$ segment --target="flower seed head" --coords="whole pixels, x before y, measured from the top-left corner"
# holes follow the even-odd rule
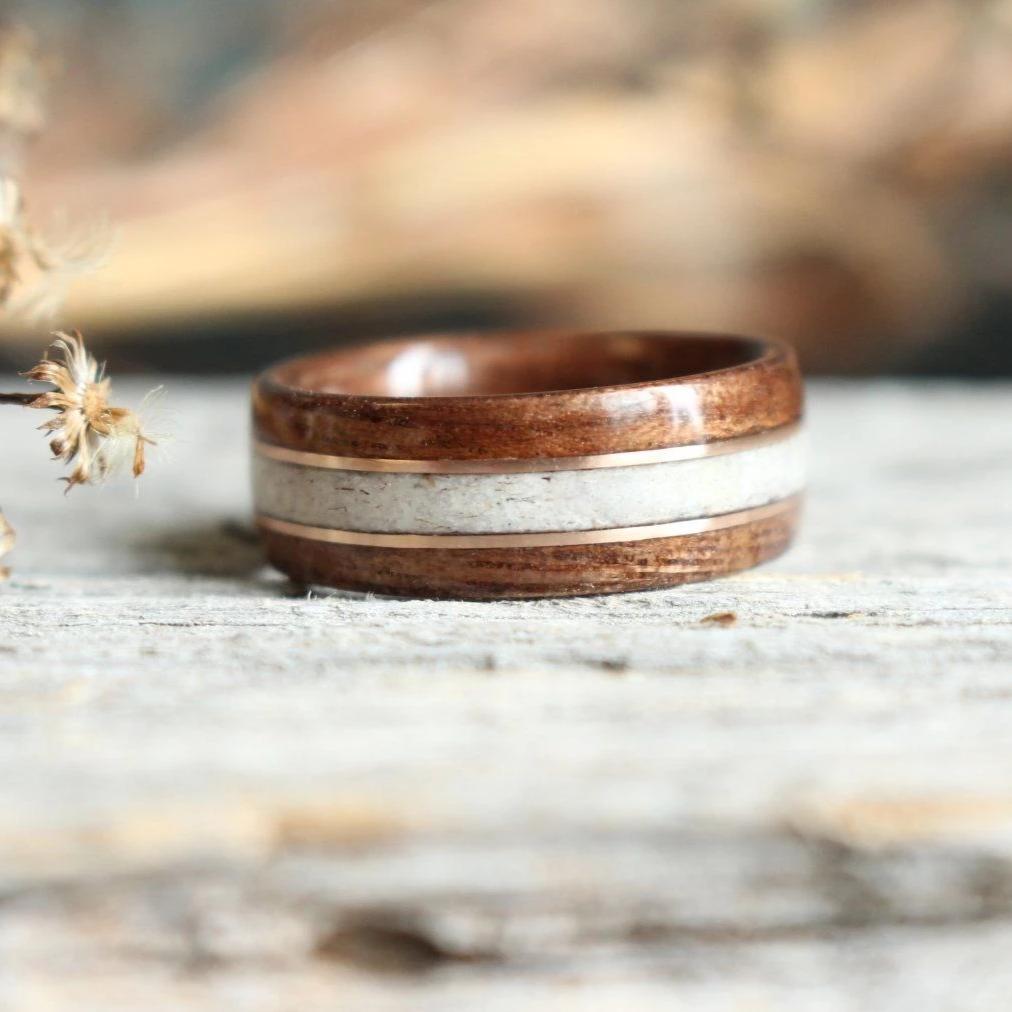
[[[69,488],[79,484],[99,483],[128,462],[135,479],[145,470],[145,447],[154,443],[144,434],[139,417],[128,409],[109,404],[111,383],[100,366],[86,348],[80,334],[58,333],[52,347],[58,355],[55,359],[45,358],[25,374],[30,379],[50,384],[56,389],[38,396],[30,407],[57,411],[56,415],[40,427],[51,436],[50,446],[55,458],[74,466],[66,480]]]

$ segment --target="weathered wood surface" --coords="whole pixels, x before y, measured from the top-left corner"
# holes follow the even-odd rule
[[[175,381],[169,392],[176,438],[139,491],[79,489],[64,500],[28,413],[5,413],[3,507],[20,532],[13,579],[0,589],[0,1007],[15,1012],[62,1008],[117,1010],[514,1009],[1007,1009],[1012,977],[1012,387],[816,385],[811,398],[814,474],[801,544],[777,564],[721,582],[628,597],[478,604],[308,594],[265,569],[247,537],[246,387]],[[730,611],[734,624],[704,620]]]

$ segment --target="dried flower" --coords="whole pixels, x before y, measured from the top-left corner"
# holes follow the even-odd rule
[[[33,320],[52,318],[60,309],[70,284],[78,277],[101,266],[109,246],[108,229],[98,225],[73,230],[63,226],[44,234],[26,219],[20,187],[12,178],[0,176],[0,303],[12,313]]]
[[[40,428],[52,435],[50,446],[54,457],[75,466],[66,480],[69,489],[78,484],[100,483],[128,460],[134,477],[139,477],[145,469],[145,447],[155,442],[144,433],[139,416],[131,410],[109,405],[111,381],[104,376],[104,369],[87,350],[80,334],[57,333],[52,346],[60,357],[55,360],[46,357],[25,375],[30,379],[51,384],[57,389],[35,397],[27,406],[55,410],[59,413]]]
[[[4,516],[0,511],[0,558],[3,558],[13,547],[16,539],[14,530]],[[6,579],[9,574],[9,570],[5,567],[0,567],[0,579]]]
[[[23,244],[23,235],[21,225],[21,198],[19,186],[10,178],[0,178],[0,304],[6,304],[13,290],[20,278],[18,263],[22,256]]]
[[[98,266],[106,251],[98,230],[44,234],[27,220],[20,188],[11,175],[21,141],[44,125],[42,98],[48,70],[39,58],[34,36],[27,30],[0,23],[0,309],[37,318],[57,313],[69,283],[79,274]],[[145,448],[153,444],[136,412],[109,404],[111,383],[78,334],[59,333],[54,335],[55,360],[47,356],[25,375],[55,388],[40,395],[21,392],[0,393],[0,404],[14,404],[57,412],[41,428],[49,434],[51,450],[57,459],[74,466],[66,480],[68,489],[79,484],[100,482],[129,460],[135,479],[145,471]],[[0,560],[10,551],[15,541],[14,530],[0,512]],[[7,569],[0,567],[0,580],[8,575]]]

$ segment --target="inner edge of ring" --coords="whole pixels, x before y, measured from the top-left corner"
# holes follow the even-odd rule
[[[622,467],[702,458],[739,452],[768,445],[788,439],[801,430],[803,421],[800,420],[762,432],[716,441],[671,447],[558,458],[438,459],[433,460],[349,457],[296,450],[259,440],[254,441],[254,452],[270,459],[319,469],[392,473],[462,474],[502,474],[547,472]]]
[[[771,518],[794,509],[803,497],[800,493],[757,507],[706,517],[630,527],[580,531],[503,534],[424,534],[364,532],[315,527],[260,514],[255,520],[264,530],[314,541],[355,546],[417,549],[430,548],[501,548],[558,547],[603,544],[686,536],[737,527],[754,521]]]

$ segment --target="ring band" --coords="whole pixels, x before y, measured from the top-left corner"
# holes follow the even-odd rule
[[[485,598],[565,595],[668,586],[746,568],[782,552],[793,534],[803,482],[802,388],[793,354],[778,342],[678,333],[572,334],[529,332],[467,337],[431,337],[345,349],[284,363],[260,377],[254,387],[254,494],[257,520],[272,562],[295,579],[363,590]]]

